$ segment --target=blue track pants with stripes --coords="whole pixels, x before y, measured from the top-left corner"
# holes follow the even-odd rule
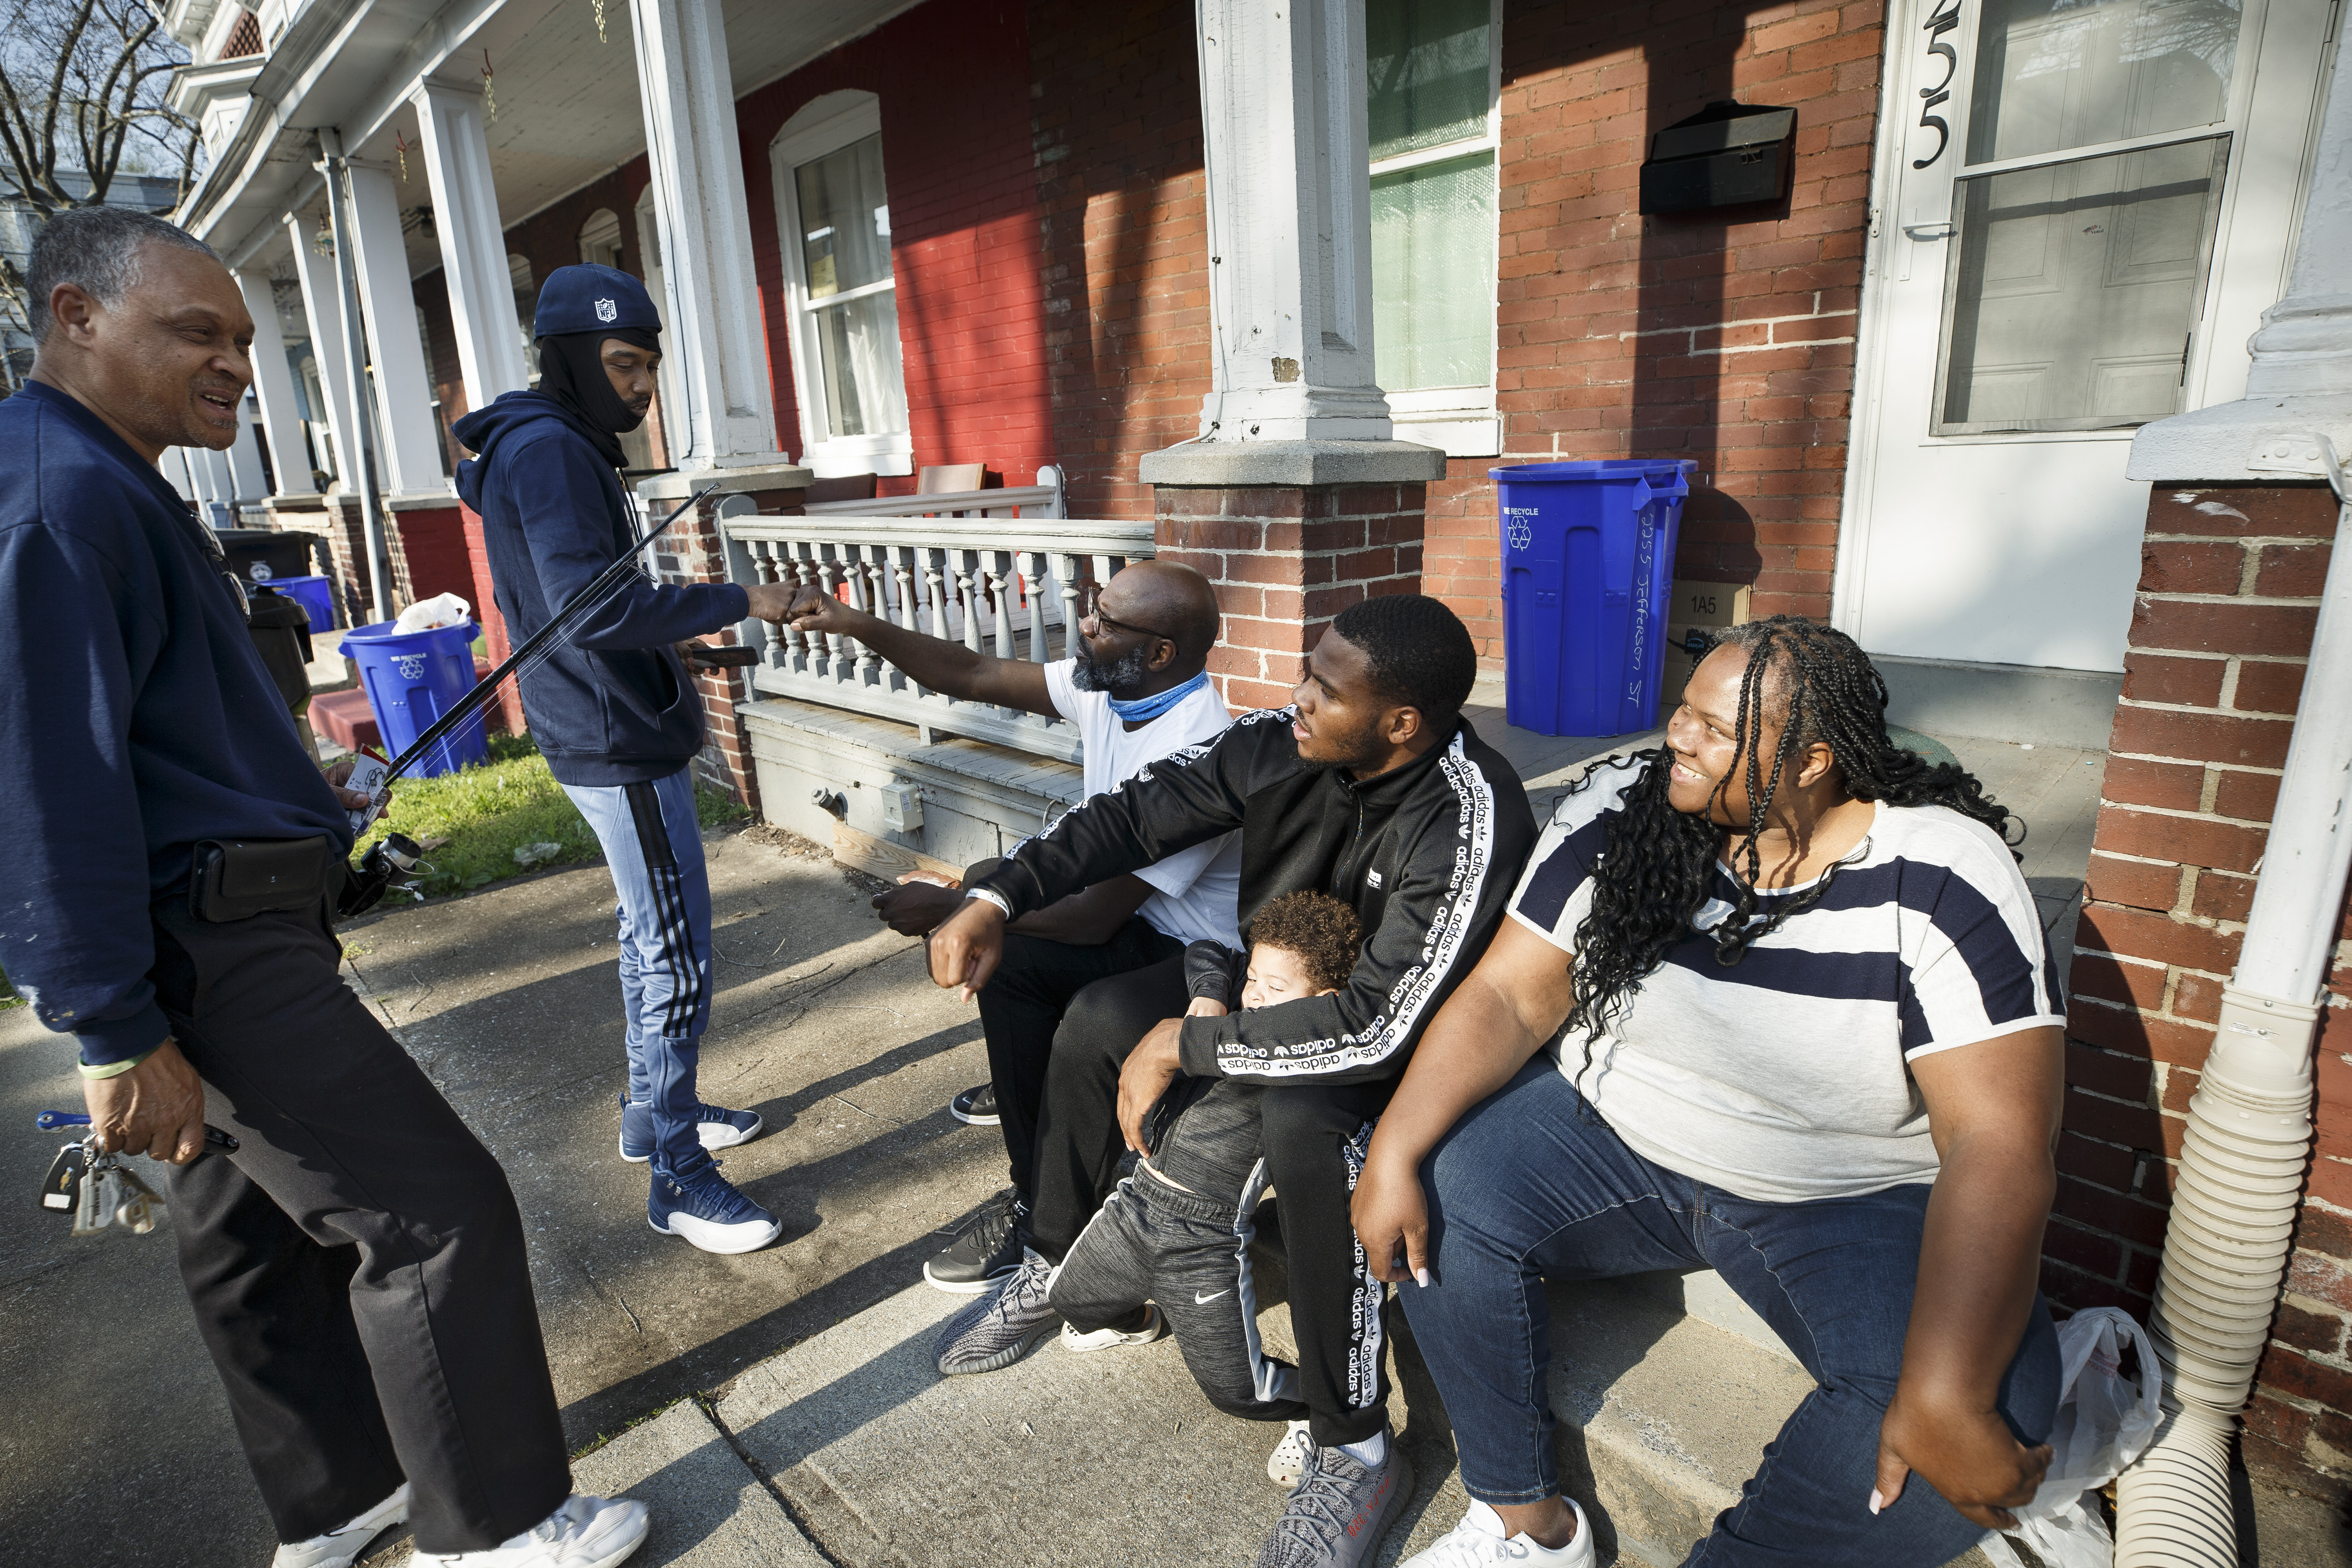
[[[656,1131],[653,1164],[656,1173],[681,1177],[698,1173],[710,1159],[699,1142],[697,1068],[699,1038],[708,1020],[712,985],[711,904],[690,768],[655,780],[612,786],[563,786],[602,844],[618,893],[619,970],[625,1012],[629,1100],[652,1102]]]

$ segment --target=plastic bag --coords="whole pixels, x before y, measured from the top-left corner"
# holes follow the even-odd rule
[[[470,620],[470,605],[457,595],[445,593],[433,598],[412,604],[400,613],[394,624],[396,633],[405,634],[458,625]]]
[[[2063,1375],[2060,1405],[2049,1441],[2054,1452],[2051,1467],[2032,1501],[2015,1511],[2021,1525],[2014,1531],[1989,1533],[1980,1545],[1996,1568],[2024,1568],[2009,1538],[2023,1542],[2048,1568],[2112,1568],[2113,1543],[2093,1495],[2137,1458],[2152,1439],[2158,1420],[2162,1374],[2145,1331],[2127,1313],[2105,1307],[2079,1312],[2057,1327]],[[2137,1349],[2140,1375],[2137,1380],[2122,1375],[2122,1352],[2126,1344]]]

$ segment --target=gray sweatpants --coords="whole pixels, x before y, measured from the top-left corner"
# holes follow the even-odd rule
[[[1079,1332],[1092,1331],[1129,1317],[1145,1300],[1155,1302],[1170,1325],[1189,1370],[1206,1396],[1221,1411],[1248,1420],[1291,1420],[1306,1415],[1297,1368],[1266,1354],[1256,1328],[1258,1306],[1248,1248],[1255,1235],[1255,1211],[1265,1187],[1265,1165],[1256,1152],[1256,1118],[1232,1110],[1222,1101],[1183,1120],[1186,1145],[1192,1155],[1178,1167],[1190,1192],[1178,1191],[1142,1169],[1121,1180],[1068,1251],[1049,1289],[1051,1305]]]

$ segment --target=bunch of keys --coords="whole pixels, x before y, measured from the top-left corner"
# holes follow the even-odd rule
[[[116,1225],[134,1235],[148,1235],[169,1217],[163,1200],[116,1154],[101,1150],[94,1131],[84,1139],[63,1145],[44,1179],[39,1204],[44,1211],[71,1213],[73,1237],[92,1236]],[[37,1129],[49,1131],[62,1126],[89,1125],[89,1117],[82,1113],[43,1111],[36,1119]],[[235,1139],[210,1127],[206,1128],[206,1152],[234,1152],[238,1145]]]

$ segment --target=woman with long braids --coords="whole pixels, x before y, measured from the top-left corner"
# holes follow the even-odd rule
[[[1712,1266],[1763,1317],[1817,1380],[1755,1476],[1685,1564],[1945,1564],[2031,1498],[2047,1466],[2059,1375],[2053,1327],[2035,1287],[2062,1093],[2062,1011],[2032,898],[2000,833],[2007,816],[1958,764],[1933,764],[1889,744],[1883,679],[1851,639],[1813,621],[1780,617],[1736,627],[1699,666],[1659,748],[1597,773],[1560,805],[1486,955],[1430,1026],[1374,1137],[1353,1203],[1354,1226],[1377,1273],[1395,1282],[1450,1414],[1472,1507],[1459,1527],[1405,1568],[1463,1568],[1493,1562],[1591,1564],[1591,1531],[1557,1484],[1543,1281]]]

